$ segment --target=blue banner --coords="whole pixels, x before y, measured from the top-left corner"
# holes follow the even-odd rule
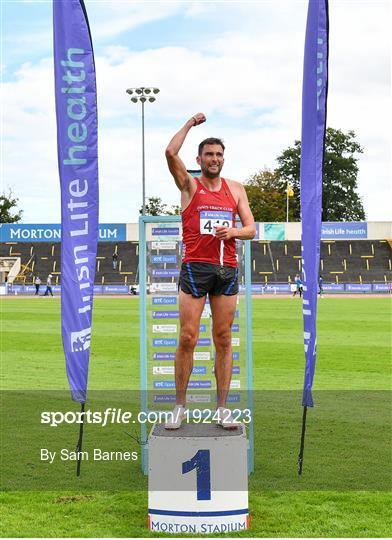
[[[325,284],[324,282],[323,287],[324,292],[344,292],[345,288],[344,284]]]
[[[152,271],[152,275],[155,277],[178,277],[180,272],[180,270],[176,269],[167,269],[169,270],[161,269],[155,269]]]
[[[328,51],[328,29],[327,0],[309,0],[305,43],[302,106],[302,131],[300,177],[300,189],[302,232],[303,310],[304,330],[304,345],[306,362],[302,404],[306,406],[313,406],[312,389],[316,359],[316,318],[320,252],[323,163],[326,123],[327,85]]]
[[[153,359],[156,360],[166,361],[169,360],[175,360],[175,354],[174,352],[172,353],[154,353],[153,355]]]
[[[33,243],[40,242],[61,242],[61,224],[18,224],[0,224],[0,242],[29,242]],[[126,241],[126,224],[99,224],[99,241]]]
[[[154,395],[153,401],[156,403],[163,403],[174,402],[176,401],[176,397],[175,394],[163,394],[161,395]]]
[[[372,286],[369,282],[368,284],[346,284],[346,292],[356,292],[354,293],[363,292],[361,293],[367,292],[371,292],[372,290]]]
[[[9,286],[8,288],[10,292],[11,290],[13,294],[19,294],[24,292],[25,290],[25,289],[24,285],[12,284],[12,288]],[[35,286],[34,289],[35,291]]]
[[[194,366],[192,370],[192,374],[199,375],[203,375],[207,374],[207,368],[204,366]]]
[[[385,283],[382,283],[378,284],[373,284],[373,292],[387,292],[391,291],[392,293],[392,284]]]
[[[176,255],[152,255],[150,258],[151,264],[155,264],[174,263],[174,265],[177,261],[177,259]]]
[[[198,380],[195,381],[191,380],[188,385],[188,388],[193,388],[210,389],[211,387],[211,381],[207,380],[206,381]],[[175,387],[175,381],[154,381],[153,383],[153,387],[154,389],[163,388],[174,389]]]
[[[211,339],[209,338],[199,338],[197,342],[197,346],[211,346]]]
[[[162,338],[158,338],[160,339],[153,339],[152,342],[153,347],[176,347],[177,345],[177,339],[175,338],[166,338],[168,339]]]
[[[53,5],[55,92],[56,103],[58,163],[61,189],[61,227],[62,231],[61,258],[62,291],[61,304],[62,337],[66,363],[66,368],[72,399],[82,403],[86,401],[93,301],[93,292],[98,235],[98,163],[96,87],[94,58],[89,26],[83,0],[54,0]]]
[[[103,293],[115,294],[119,294],[128,293],[130,288],[126,285],[104,285],[103,288]]]
[[[323,222],[321,230],[321,239],[367,239],[368,235],[368,226],[367,222]]]
[[[179,228],[177,227],[154,227],[156,228],[152,228],[152,235],[155,236],[178,236],[179,234]]]
[[[269,293],[284,292],[291,292],[291,288],[289,284],[270,284],[272,285],[268,285],[264,286],[264,291],[265,293]]]
[[[179,311],[152,311],[152,318],[157,319],[170,318],[168,319],[173,318],[178,319],[179,317]]]
[[[177,297],[175,296],[163,296],[161,297],[153,297],[152,300],[152,304],[155,305],[175,305],[177,302]]]

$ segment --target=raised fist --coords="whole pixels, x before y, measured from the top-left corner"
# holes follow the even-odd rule
[[[194,126],[200,125],[206,121],[206,118],[204,114],[202,113],[197,113],[192,117],[193,123],[194,121]]]

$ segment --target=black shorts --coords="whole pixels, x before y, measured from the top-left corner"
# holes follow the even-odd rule
[[[231,296],[238,293],[238,268],[216,265],[205,263],[191,262],[182,264],[179,281],[179,286],[182,291],[195,297],[202,297],[207,294],[214,295],[224,295]]]

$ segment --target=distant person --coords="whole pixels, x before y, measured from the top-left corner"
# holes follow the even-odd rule
[[[39,292],[40,286],[42,282],[39,276],[40,275],[36,275],[33,281],[33,282],[35,286],[36,292],[35,290],[35,295],[39,295]]]
[[[321,298],[323,295],[323,277],[324,276],[320,275],[318,280],[319,290],[319,294]]]
[[[302,281],[299,275],[300,274],[296,274],[295,279],[295,286],[296,286],[293,296],[296,296],[298,292],[301,299],[302,296],[303,288],[303,286]]]
[[[53,298],[52,285],[52,274],[49,274],[47,278],[46,285],[46,289],[44,295],[44,296],[48,296],[50,294]]]
[[[118,266],[118,260],[119,258],[117,252],[114,252],[112,256],[112,264],[113,270],[117,270]]]
[[[129,289],[128,294],[133,295],[137,295],[137,290],[135,286],[134,285],[130,285],[132,286],[129,286]]]
[[[290,291],[292,294],[293,297],[295,295],[293,294],[296,290],[296,287],[295,282],[292,282],[290,277],[289,275],[289,279],[288,283],[290,288]]]

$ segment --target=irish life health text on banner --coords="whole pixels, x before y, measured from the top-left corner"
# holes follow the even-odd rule
[[[66,369],[72,397],[76,401],[84,403],[86,399],[90,346],[94,280],[98,235],[98,183],[97,116],[95,69],[91,37],[85,7],[82,0],[54,0],[53,5],[54,31],[54,52],[58,161],[61,189],[61,221],[62,233],[61,256],[61,282],[62,290],[61,303],[62,337],[66,363]]]
[[[316,325],[317,289],[320,259],[320,246],[322,207],[322,183],[324,148],[326,121],[328,52],[328,7],[327,0],[309,0],[304,59],[303,91],[302,100],[302,133],[300,175],[302,242],[303,302],[304,338],[305,356],[306,362],[303,395],[303,406],[313,406],[312,388],[316,359]]]

